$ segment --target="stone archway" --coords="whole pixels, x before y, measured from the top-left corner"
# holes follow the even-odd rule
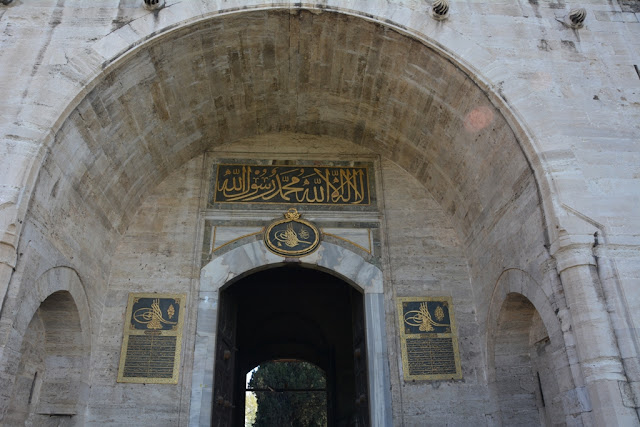
[[[536,424],[547,425],[553,420],[565,419],[567,423],[591,409],[588,396],[579,374],[575,372],[575,348],[567,345],[565,341],[571,341],[570,331],[563,330],[559,317],[565,316],[566,308],[559,307],[558,301],[552,303],[541,286],[526,272],[516,269],[510,269],[503,272],[495,286],[487,321],[487,355],[489,382],[502,422],[507,425],[527,425]]]
[[[48,270],[38,278],[25,300],[19,320],[14,327],[17,332],[11,343],[19,349],[12,364],[2,369],[15,373],[15,382],[12,389],[5,391],[11,393],[10,398],[0,400],[3,404],[0,420],[5,425],[24,425],[25,421],[37,425],[53,420],[60,425],[83,425],[88,396],[91,323],[88,305],[84,288],[75,271],[66,267],[57,267]]]
[[[58,425],[76,425],[82,423],[82,401],[86,388],[82,386],[86,372],[86,357],[82,343],[82,329],[77,308],[70,293],[66,291],[58,291],[46,298],[35,313],[24,336],[20,352],[22,356],[20,360],[12,395],[7,414],[2,425],[17,425],[32,424],[37,425],[55,420]]]
[[[495,342],[494,358],[498,404],[503,425],[549,425],[553,408],[559,402],[555,397],[558,392],[558,386],[552,364],[549,358],[549,337],[537,311],[530,301],[520,294],[510,293],[505,300],[501,308]]]
[[[212,423],[217,426],[239,425],[244,418],[245,383],[247,372],[264,362],[274,360],[299,360],[312,363],[324,371],[327,426],[370,425],[363,293],[340,278],[323,271],[302,266],[298,263],[287,263],[281,266],[255,272],[236,281],[221,290],[218,309]],[[285,384],[276,393],[288,400],[287,393],[292,393]]]
[[[65,247],[83,278],[90,284],[96,301],[103,301],[108,290],[112,256],[144,197],[176,168],[202,153],[250,136],[288,132],[343,138],[397,164],[423,185],[450,218],[467,255],[473,279],[475,305],[483,310],[488,306],[491,287],[504,264],[528,268],[536,274],[537,262],[548,255],[537,251],[547,242],[546,223],[538,176],[544,176],[532,144],[505,103],[460,61],[424,37],[415,37],[383,21],[333,11],[271,8],[216,15],[182,23],[152,38],[139,40],[124,54],[116,53],[59,119],[60,126],[40,168],[22,238],[35,241],[54,254]],[[17,268],[25,276],[39,261],[40,252],[25,254]],[[7,299],[9,311],[20,304],[22,282],[15,280]],[[99,320],[102,308],[99,303],[94,309]],[[524,247],[522,235],[530,236]]]
[[[220,289],[254,272],[284,264],[282,258],[268,251],[261,240],[240,246],[214,259],[201,270],[197,325],[196,330],[195,355],[192,384],[190,418],[190,426],[210,426],[212,410],[215,348]],[[300,259],[300,264],[309,268],[322,270],[338,277],[360,290],[364,295],[364,301],[366,340],[367,371],[369,383],[370,417],[371,425],[391,425],[391,401],[384,318],[383,280],[381,271],[358,255],[340,246],[323,241],[316,252]]]

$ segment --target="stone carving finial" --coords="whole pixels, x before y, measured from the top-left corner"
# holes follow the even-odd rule
[[[150,10],[154,10],[159,9],[165,6],[165,0],[144,0],[144,4],[146,8]]]
[[[585,8],[575,8],[570,11],[567,18],[569,26],[576,29],[583,27],[584,22],[586,18],[587,13]]]
[[[448,17],[449,7],[449,0],[435,0],[432,5],[431,11],[430,12],[433,19],[439,20],[443,20]]]

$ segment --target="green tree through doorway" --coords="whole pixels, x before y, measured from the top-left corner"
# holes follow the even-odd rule
[[[255,393],[257,400],[257,411],[253,427],[289,426],[294,427],[323,427],[327,425],[327,403],[325,374],[321,369],[310,363],[293,360],[265,362],[254,371],[247,390]]]

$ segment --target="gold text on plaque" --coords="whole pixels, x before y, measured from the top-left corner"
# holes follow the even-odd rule
[[[369,167],[355,166],[348,167],[330,166],[313,166],[275,165],[265,166],[245,164],[218,164],[213,199],[216,203],[282,203],[341,205],[370,205],[369,176]]]
[[[441,327],[449,327],[449,324],[440,324],[434,321],[427,307],[426,302],[423,302],[418,310],[411,310],[406,312],[404,316],[405,319],[405,323],[411,326],[418,326],[420,331],[429,332],[434,330],[434,326]],[[441,306],[438,306],[434,315],[441,321],[444,319],[444,314]]]

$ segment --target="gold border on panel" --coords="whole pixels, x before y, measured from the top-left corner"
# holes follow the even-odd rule
[[[265,165],[250,163],[219,163],[215,165],[212,178],[215,186],[211,189],[210,200],[216,204],[229,204],[233,203],[275,205],[284,205],[293,203],[305,205],[334,206],[371,206],[371,165],[357,166],[303,165],[299,164],[281,165]],[[319,196],[315,193],[312,201],[308,193],[309,187],[294,187],[290,184],[283,184],[279,178],[269,179],[278,174],[278,168],[283,169],[299,168],[302,172],[306,168],[311,168],[315,171],[321,168],[338,170],[345,169],[366,171],[366,180],[361,178],[360,189],[363,193],[363,202],[348,200],[341,203],[335,202],[317,202],[318,197],[329,199],[329,194]],[[237,174],[248,175],[238,179],[238,183],[234,180],[232,184],[228,187],[228,178],[221,184],[217,181],[221,173],[221,168],[233,168],[235,167],[244,169],[242,173],[238,170],[232,173]],[[260,185],[256,183],[250,184],[251,167],[256,171],[270,169],[272,170],[272,176],[265,178],[267,184]],[[232,200],[219,199],[219,194],[225,190],[242,192],[238,195],[232,196]],[[347,186],[343,184],[334,189],[335,194],[339,194],[342,188],[355,189],[355,184]],[[303,200],[291,200],[288,195],[295,194],[297,198],[299,192],[303,192]],[[268,201],[277,195],[281,195],[284,200]],[[332,186],[327,179],[327,183],[322,185]],[[364,193],[366,189],[366,200],[364,200]],[[304,176],[303,178],[310,178],[310,176]],[[316,186],[322,184],[318,182]],[[264,193],[260,194],[261,189]],[[242,197],[243,193],[247,196]]]
[[[324,236],[328,236],[341,240],[350,244],[357,247],[358,248],[369,254],[372,254],[371,243],[371,230],[367,229],[370,249],[368,249],[358,244],[353,241],[335,234],[329,233],[322,231],[322,235]]]
[[[184,318],[186,306],[186,294],[154,293],[129,293],[128,302],[125,317],[124,331],[120,357],[117,382],[122,383],[176,384],[178,383]],[[175,351],[173,355],[173,369],[171,378],[145,377],[140,376],[132,377],[124,377],[124,372],[129,346],[129,340],[131,336],[146,336],[144,335],[165,336],[171,336],[176,337],[175,347]],[[170,330],[153,330],[135,329],[133,322],[133,308],[135,304],[140,298],[161,299],[173,299],[178,306],[178,319]],[[148,315],[150,322],[154,322],[153,316],[157,316],[152,313]]]
[[[462,374],[458,344],[457,331],[454,315],[453,305],[451,297],[397,297],[397,310],[399,322],[399,330],[400,332],[404,381],[423,380],[450,380],[462,379]],[[455,373],[411,375],[407,349],[407,338],[412,339],[450,338],[452,343],[455,367]],[[430,315],[423,316],[417,315],[426,327],[421,329],[419,333],[407,333],[405,312],[403,303],[410,302],[422,302],[426,303],[436,301],[447,305],[449,320],[450,331],[445,333],[439,332],[429,332],[429,324],[444,327],[432,319]]]

